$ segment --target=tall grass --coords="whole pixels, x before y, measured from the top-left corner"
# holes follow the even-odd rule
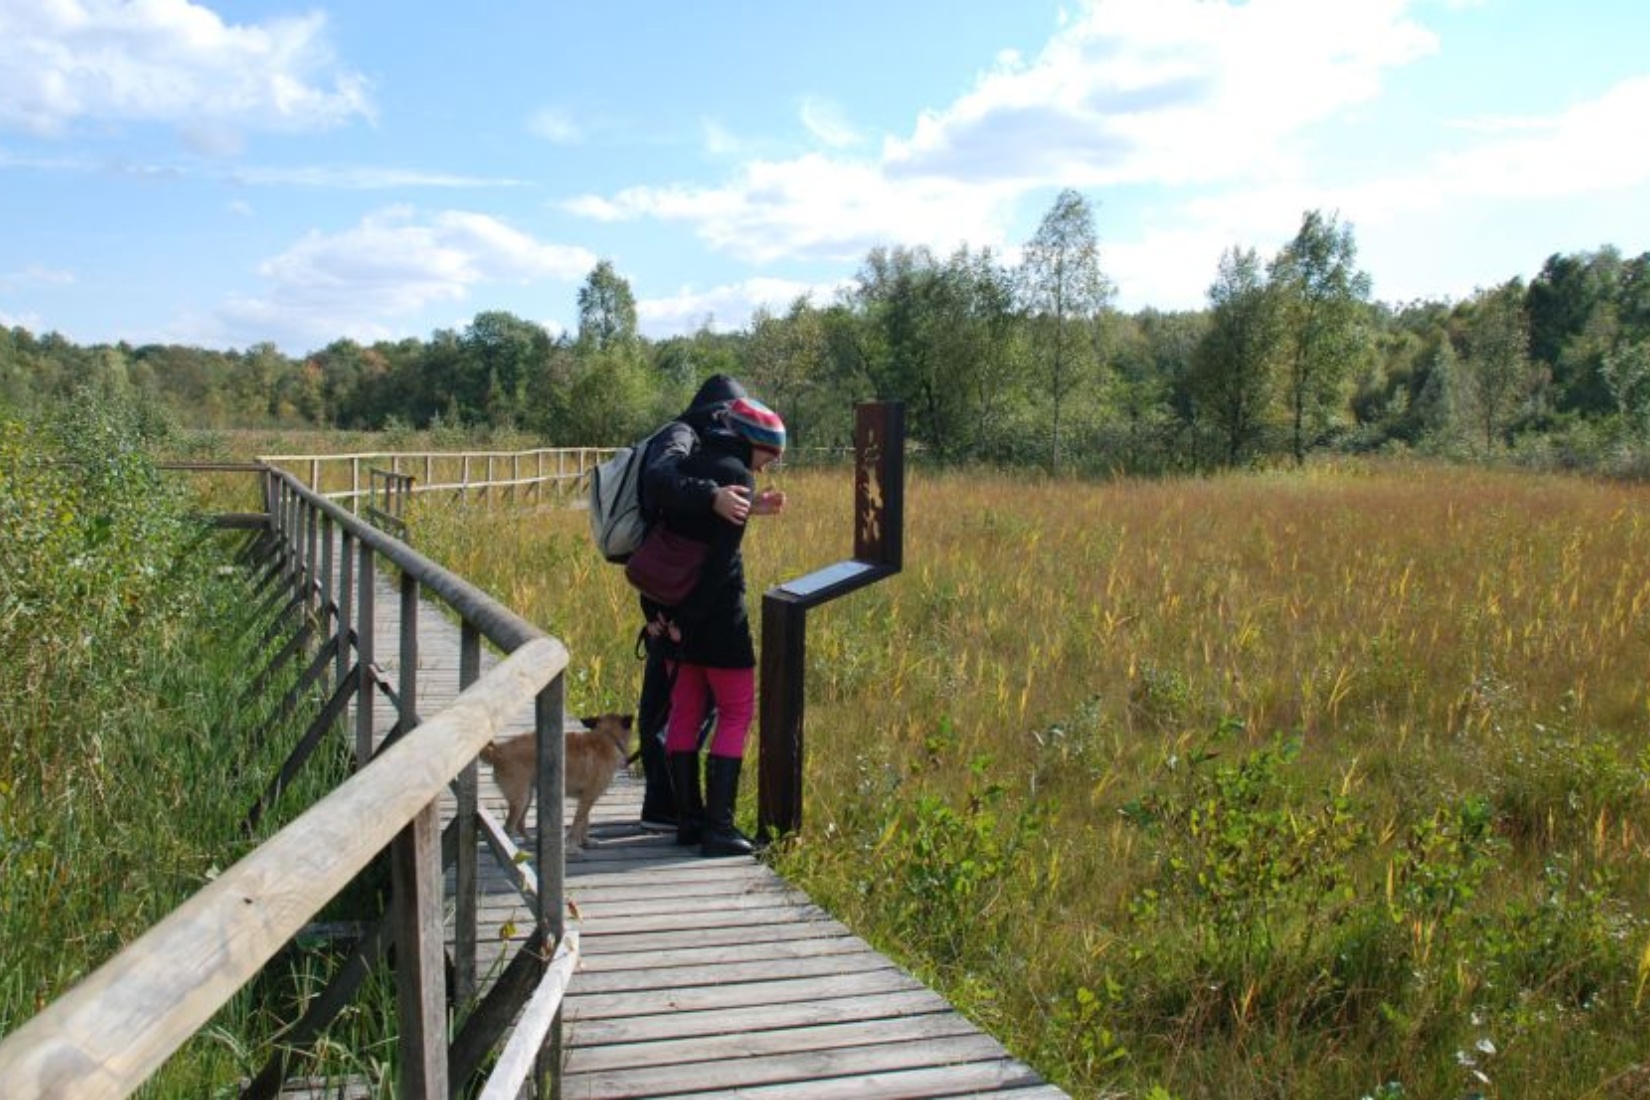
[[[0,1036],[11,1032],[167,914],[340,779],[347,761],[347,739],[317,757],[250,835],[241,825],[302,728],[264,728],[270,701],[243,694],[277,642],[265,642],[272,615],[248,597],[247,577],[230,567],[235,545],[196,523],[182,483],[158,472],[147,456],[149,441],[118,404],[88,399],[48,423],[0,421],[0,780]],[[284,1029],[319,992],[336,959],[296,956],[241,993],[144,1088],[144,1095],[166,1097],[234,1096],[237,1081],[259,1069]],[[355,1073],[369,1081],[393,1081],[383,1043],[394,1034],[392,995],[372,987],[318,1059],[300,1065],[322,1074]]]
[[[1575,479],[1412,465],[1337,465],[1177,482],[1090,484],[983,474],[916,473],[909,484],[905,573],[810,614],[805,828],[774,858],[819,901],[934,984],[1074,1095],[1524,1097],[1650,1095],[1650,825],[1650,491]],[[426,501],[415,518],[415,542],[570,644],[572,707],[630,706],[640,674],[631,652],[638,613],[620,574],[592,551],[580,512],[446,507]],[[745,544],[752,593],[849,554],[850,479],[844,473],[790,471],[788,514],[759,520]]]

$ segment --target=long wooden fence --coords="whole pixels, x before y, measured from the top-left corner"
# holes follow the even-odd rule
[[[540,448],[516,451],[398,451],[260,456],[260,461],[291,473],[311,489],[351,509],[374,495],[373,471],[407,478],[407,491],[415,494],[445,492],[464,497],[493,493],[519,495],[526,498],[573,495],[583,491],[590,471],[613,452],[611,448],[580,447],[572,448]]]
[[[563,805],[564,648],[491,597],[340,507],[285,470],[262,467],[266,521],[253,545],[259,585],[285,604],[280,618],[299,623],[259,679],[281,664],[298,673],[299,689],[329,688],[331,695],[270,788],[273,796],[354,703],[357,768],[351,777],[55,1002],[0,1041],[0,1082],[5,1096],[83,1098],[127,1096],[137,1089],[370,863],[387,851],[391,872],[390,910],[286,1039],[283,1051],[320,1032],[349,1002],[374,958],[394,946],[400,1077],[397,1096],[443,1097],[465,1085],[496,1054],[482,1097],[516,1097],[527,1080],[547,1081],[555,1071],[561,995],[577,964],[577,942],[564,925]],[[533,708],[541,769],[537,794],[543,820],[532,856],[537,875],[527,888],[536,929],[447,1041],[444,909],[454,908],[456,983],[475,993],[477,836],[502,833],[477,803],[476,758],[512,715]],[[398,682],[389,684],[374,661],[374,593],[381,564],[395,572],[404,611],[428,596],[445,604],[461,621],[460,691],[453,705],[428,716],[419,714],[417,614],[400,615]],[[375,744],[371,696],[388,696],[398,716],[393,730]],[[252,1082],[245,1095],[274,1095],[283,1084],[284,1052]],[[460,809],[443,835],[437,801],[454,784]],[[480,655],[484,640],[508,656],[482,676]],[[445,897],[444,864],[457,862],[455,897]]]

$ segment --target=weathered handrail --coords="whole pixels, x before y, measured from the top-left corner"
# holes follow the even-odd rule
[[[432,802],[515,712],[565,669],[568,655],[560,642],[542,636],[521,646],[445,710],[428,720],[224,873],[110,961],[0,1043],[0,1077],[10,1095],[81,1097],[128,1094],[143,1082],[309,920]]]
[[[397,948],[396,980],[401,1052],[398,1096],[435,1098],[449,1095],[449,1061],[462,1082],[529,996],[536,1002],[533,1032],[512,1040],[510,1096],[530,1071],[552,1071],[553,1022],[578,952],[565,927],[562,771],[565,648],[485,593],[312,490],[287,471],[261,466],[270,573],[290,585],[292,607],[306,612],[298,641],[332,629],[332,641],[317,655],[311,675],[336,664],[337,700],[355,697],[357,773],[47,1008],[0,1041],[0,1078],[7,1094],[58,1097],[126,1096],[137,1088],[387,845],[393,880],[387,926]],[[461,1000],[475,993],[477,808],[475,760],[481,748],[531,700],[538,743],[540,826],[535,844],[534,945],[554,944],[555,952],[529,945],[518,958],[524,980],[489,993],[451,1049],[447,1045],[443,880],[439,798],[456,777],[458,793],[455,975]],[[423,589],[435,594],[461,617],[460,696],[452,706],[423,720],[418,710],[417,604]],[[379,557],[398,568],[402,607],[395,740],[375,753],[371,686],[384,680],[374,664],[374,578]],[[509,655],[491,672],[480,675],[480,646],[484,637]],[[260,1078],[278,1082],[282,1061],[277,1058]],[[325,730],[334,719],[324,714],[311,729]]]
[[[537,448],[519,451],[382,451],[341,454],[315,454],[264,456],[259,461],[296,473],[308,471],[302,483],[333,500],[348,503],[369,497],[372,488],[363,482],[363,467],[381,466],[390,471],[415,475],[412,493],[452,492],[464,496],[492,489],[538,491],[548,484],[571,494],[584,486],[590,470],[612,453],[612,448],[577,447],[573,448]]]

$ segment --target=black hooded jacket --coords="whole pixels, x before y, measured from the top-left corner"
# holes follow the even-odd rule
[[[642,472],[641,498],[644,514],[651,517],[665,510],[679,513],[710,512],[717,485],[713,482],[685,473],[681,465],[712,433],[725,432],[718,417],[734,400],[749,396],[744,388],[732,378],[719,374],[707,379],[699,388],[687,409],[650,444]]]
[[[669,426],[650,447],[642,475],[642,504],[651,521],[710,546],[699,585],[683,604],[671,610],[642,597],[642,610],[650,621],[662,612],[680,628],[683,638],[673,654],[683,660],[710,667],[751,669],[756,663],[745,598],[745,585],[740,547],[745,527],[727,522],[713,512],[712,502],[717,489],[727,484],[754,488],[749,443],[723,425],[719,415],[734,400],[748,395],[741,385],[729,377],[717,374],[704,383],[683,415]]]

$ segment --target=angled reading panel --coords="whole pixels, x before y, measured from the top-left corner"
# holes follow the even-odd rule
[[[794,598],[795,602],[808,606],[820,604],[872,583],[897,571],[889,566],[852,560],[846,560],[820,569],[780,585],[769,591],[775,595]]]

